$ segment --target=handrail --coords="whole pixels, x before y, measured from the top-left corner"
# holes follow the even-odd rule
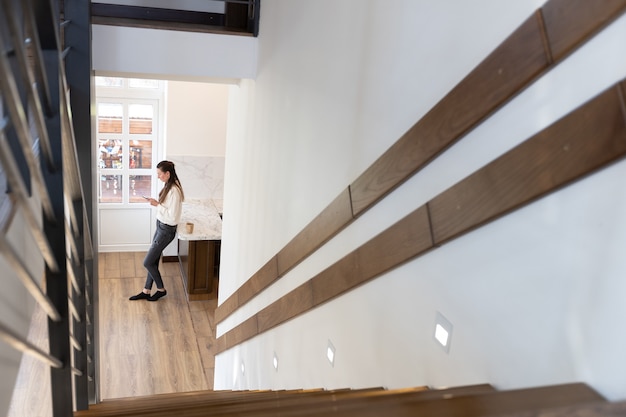
[[[65,231],[67,239],[68,242],[70,247],[71,253],[72,254],[71,259],[74,260],[78,258],[78,254],[77,243],[72,231],[71,225],[66,222],[65,223]]]
[[[31,355],[41,361],[49,365],[50,367],[59,368],[63,365],[60,360],[48,354],[21,337],[13,331],[0,322],[0,337],[17,350]]]
[[[568,53],[580,47],[602,28],[626,12],[626,2],[605,2],[597,3],[577,1],[576,7],[562,8],[563,0],[550,0],[535,12],[533,19],[538,19],[538,25],[534,28],[536,41],[531,43],[528,34],[530,19],[521,25],[483,61],[477,66],[372,164],[351,183],[284,246],[273,255],[240,286],[221,303],[216,310],[216,322],[220,323],[283,276],[382,199],[390,192],[432,161],[447,148],[463,138],[465,134],[484,120],[489,114],[528,87],[540,74],[557,66]],[[549,46],[545,41],[546,28],[553,34],[555,45]],[[502,77],[491,77],[498,71],[503,71],[509,77],[505,88]],[[540,66],[532,63],[538,59],[544,53],[547,61]],[[439,132],[444,119],[453,128]],[[544,15],[547,9],[555,16],[547,23]],[[451,120],[460,114],[464,114],[463,123]],[[457,99],[462,96],[473,97],[471,101]],[[484,83],[475,83],[477,79],[490,80]],[[342,210],[344,218],[340,218],[337,211]],[[491,89],[499,94],[494,94],[486,88]],[[524,62],[525,69],[518,62]]]
[[[67,39],[61,41],[60,28],[65,27],[64,37],[71,28],[71,19],[61,20],[57,0],[50,2],[26,2],[20,9],[20,19],[14,18],[17,12],[10,0],[0,0],[0,25],[7,23],[8,32],[0,32],[0,43],[4,48],[0,53],[0,98],[3,104],[0,108],[0,168],[6,178],[11,199],[20,210],[24,228],[29,230],[45,263],[45,290],[39,285],[36,276],[27,266],[28,259],[22,257],[5,234],[15,228],[5,227],[0,233],[0,254],[28,291],[49,317],[48,326],[50,351],[46,352],[21,337],[0,321],[0,338],[18,351],[31,354],[50,367],[53,417],[71,417],[74,403],[77,410],[84,409],[96,398],[95,389],[95,324],[92,292],[96,276],[92,238],[77,154],[68,85],[63,60],[75,50]],[[35,199],[31,198],[30,179],[34,183]],[[91,122],[82,120],[81,127]]]
[[[70,298],[68,302],[68,307],[73,317],[76,322],[80,323],[82,320],[78,311],[78,310]]]
[[[19,257],[16,252],[6,239],[4,235],[0,233],[0,252],[14,269],[22,281],[23,284],[47,314],[53,321],[60,321],[60,315],[58,311],[47,296],[44,293],[24,263]]]
[[[82,346],[75,336],[71,335],[70,336],[70,342],[74,348],[75,349],[78,351],[82,351],[83,350]]]
[[[29,101],[31,102],[35,109],[34,115],[35,123],[46,161],[50,169],[54,171],[54,166],[50,142],[45,125],[41,103],[38,93],[36,95],[35,84],[30,70],[29,72],[26,54],[24,50],[24,44],[20,39],[19,30],[16,19],[8,19],[9,30],[18,61],[25,83]],[[4,0],[2,3],[9,15],[14,15],[12,2]]]
[[[64,59],[65,59],[69,52],[70,52],[71,48],[72,47],[68,47],[64,49],[61,54],[61,58]]]
[[[3,132],[0,135],[0,163],[4,168],[7,175],[7,180],[10,186],[18,204],[24,209],[23,214],[29,225],[31,232],[37,243],[48,266],[54,271],[58,270],[58,265],[52,254],[52,250],[48,240],[39,226],[36,214],[34,214],[27,201],[27,194],[26,187],[22,179],[12,153],[6,141],[6,137]]]
[[[48,79],[43,61],[41,44],[38,33],[34,15],[32,9],[29,7],[23,7],[25,28],[31,36],[27,39],[32,46],[31,50],[33,53],[33,71],[38,84],[40,87],[40,92],[42,96],[44,106],[43,110],[48,117],[54,113],[50,92],[50,88]]]
[[[78,293],[80,293],[80,288],[76,274],[74,270],[70,261],[68,260],[66,264],[67,266],[67,273],[68,277],[73,289]]]
[[[34,156],[31,147],[32,145],[25,113],[24,108],[24,104],[20,98],[17,81],[10,67],[6,53],[0,53],[0,65],[3,72],[3,77],[0,77],[0,89],[14,99],[6,101],[13,127],[14,127],[31,175],[34,179],[39,193],[46,216],[50,219],[54,218],[54,214],[48,190],[45,185],[41,169]],[[0,30],[0,43],[4,44],[6,41]]]

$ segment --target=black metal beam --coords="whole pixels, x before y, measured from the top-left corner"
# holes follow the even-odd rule
[[[252,5],[253,10],[252,11],[253,20],[250,23],[251,28],[251,33],[252,33],[254,37],[258,37],[259,30],[260,14],[261,0],[256,0]]]
[[[224,2],[224,13],[218,13],[134,6],[97,3],[92,3],[92,22],[96,24],[136,27],[147,27],[161,29],[199,31],[236,34],[249,34],[258,35],[260,12],[260,0],[215,0]]]
[[[93,145],[92,141],[94,121],[91,116],[95,113],[95,97],[94,74],[91,68],[91,38],[90,15],[90,2],[85,0],[64,0],[64,14],[65,20],[71,22],[64,28],[64,46],[70,50],[65,60],[65,70],[68,86],[70,90],[70,105],[72,109],[72,119],[84,199],[87,213],[87,218],[90,229],[94,233],[93,223],[95,202],[94,190],[96,185],[94,168]]]
[[[91,405],[99,402],[98,385],[98,369],[97,362],[99,357],[98,340],[98,333],[94,323],[97,318],[96,312],[94,308],[94,298],[97,298],[94,289],[93,282],[97,278],[91,274],[98,270],[94,267],[94,260],[86,259],[85,266],[85,302],[86,332],[88,336],[87,351],[87,365],[88,387],[88,400]]]
[[[97,3],[92,3],[92,16],[97,17],[143,20],[205,25],[214,26],[224,26],[224,15],[217,13],[193,11],[157,8]]]
[[[73,413],[73,403],[70,336],[69,330],[68,287],[66,264],[66,252],[64,218],[62,131],[60,115],[60,77],[58,31],[59,14],[55,3],[51,1],[31,1],[42,51],[42,56],[47,79],[49,83],[52,114],[45,119],[48,132],[54,165],[59,169],[51,173],[44,164],[42,168],[47,189],[50,195],[54,218],[44,218],[44,231],[49,241],[54,242],[52,249],[58,267],[58,271],[52,271],[47,265],[45,271],[46,293],[59,312],[62,320],[54,321],[48,318],[49,344],[50,354],[60,359],[64,365],[60,368],[52,368],[50,372],[52,397],[52,414],[56,417],[71,417]]]
[[[59,21],[58,2],[54,0],[48,0],[42,1],[34,0],[30,0],[31,7],[33,11],[38,31],[40,46],[42,50],[50,50],[59,48],[59,34],[58,27]]]
[[[68,302],[68,285],[66,263],[66,252],[64,218],[63,189],[63,161],[61,156],[62,144],[62,137],[60,117],[58,113],[47,119],[46,123],[56,166],[62,168],[52,173],[48,172],[44,175],[56,219],[44,219],[44,231],[49,240],[55,243],[52,248],[54,257],[58,265],[58,272],[53,272],[46,265],[46,292],[61,315],[61,320],[57,322],[48,319],[49,343],[50,354],[60,359],[63,363],[63,367],[58,369],[51,369],[51,384],[53,416],[57,417],[72,416],[73,412],[72,397],[73,399],[72,384],[70,338],[69,328],[70,322]],[[57,50],[44,50],[43,55],[51,90],[51,101],[55,104],[55,108],[59,108],[59,54]]]
[[[94,73],[91,67],[91,23],[92,3],[88,0],[63,0],[63,17],[65,22],[63,31],[65,47],[70,50],[65,60],[66,79],[70,90],[70,105],[72,109],[72,121],[83,196],[83,200],[75,204],[76,219],[81,232],[77,244],[81,249],[82,279],[88,277],[90,283],[84,283],[85,289],[82,302],[85,314],[84,326],[90,342],[82,345],[86,348],[84,359],[91,358],[91,362],[85,362],[86,368],[81,368],[85,377],[77,378],[77,409],[84,409],[87,403],[98,403],[97,370],[97,330],[97,298],[97,255],[87,262],[84,247],[84,240],[91,236],[90,247],[97,247],[98,232],[94,222],[97,203],[97,182],[94,157],[95,95]],[[82,391],[83,387],[78,386],[79,382],[86,385],[87,392]],[[83,227],[83,219],[86,223],[87,231]],[[83,218],[83,203],[86,216]],[[86,314],[90,316],[89,320],[86,319]]]
[[[85,252],[83,239],[77,239],[77,259],[74,260],[74,273],[79,289],[77,292],[72,287],[72,298],[81,321],[73,320],[73,324],[74,336],[80,345],[82,350],[74,349],[74,366],[80,370],[83,374],[74,376],[75,384],[75,401],[77,410],[86,410],[89,406],[88,380],[87,347],[87,322],[85,272]],[[83,208],[82,199],[73,201],[74,209],[76,216],[76,225],[78,229],[78,236],[82,237],[84,233],[83,220]]]

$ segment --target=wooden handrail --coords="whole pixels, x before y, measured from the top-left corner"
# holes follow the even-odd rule
[[[626,106],[625,81],[616,84],[556,122],[440,194],[299,286],[224,334],[217,339],[217,353],[221,353],[316,307],[390,270],[447,242],[499,218],[608,165],[626,155],[626,115],[622,112]]]
[[[323,244],[405,181],[432,161],[448,147],[455,143],[492,113],[533,83],[540,75],[552,69],[599,31],[626,11],[626,3],[622,1],[592,2],[585,0],[549,0],[500,45],[388,150],[368,168],[296,236],[232,294],[218,306],[215,314],[216,322],[220,323],[316,250]],[[455,126],[447,131],[444,126]]]

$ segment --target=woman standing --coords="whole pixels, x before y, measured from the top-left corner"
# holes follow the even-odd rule
[[[144,260],[144,266],[147,270],[147,279],[142,292],[129,298],[131,300],[145,299],[149,301],[156,301],[167,294],[158,267],[159,261],[163,251],[175,237],[178,223],[180,220],[184,195],[180,182],[175,171],[174,163],[170,161],[160,161],[157,166],[157,177],[165,184],[159,195],[159,200],[145,197],[151,205],[157,207],[157,220],[156,229],[151,246]],[[152,283],[156,283],[157,291],[151,296]]]

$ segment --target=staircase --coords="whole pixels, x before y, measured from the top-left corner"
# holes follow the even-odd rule
[[[135,416],[156,417],[244,416],[248,417],[285,416],[318,416],[322,415],[343,416],[436,416],[457,417],[487,416],[536,417],[583,416],[587,417],[602,416],[626,416],[626,402],[609,402],[584,383],[565,384],[525,389],[499,391],[487,383],[446,389],[431,389],[427,387],[418,387],[389,390],[381,387],[364,389],[320,390],[201,391],[107,400],[92,406],[87,410],[73,413],[75,417]]]

